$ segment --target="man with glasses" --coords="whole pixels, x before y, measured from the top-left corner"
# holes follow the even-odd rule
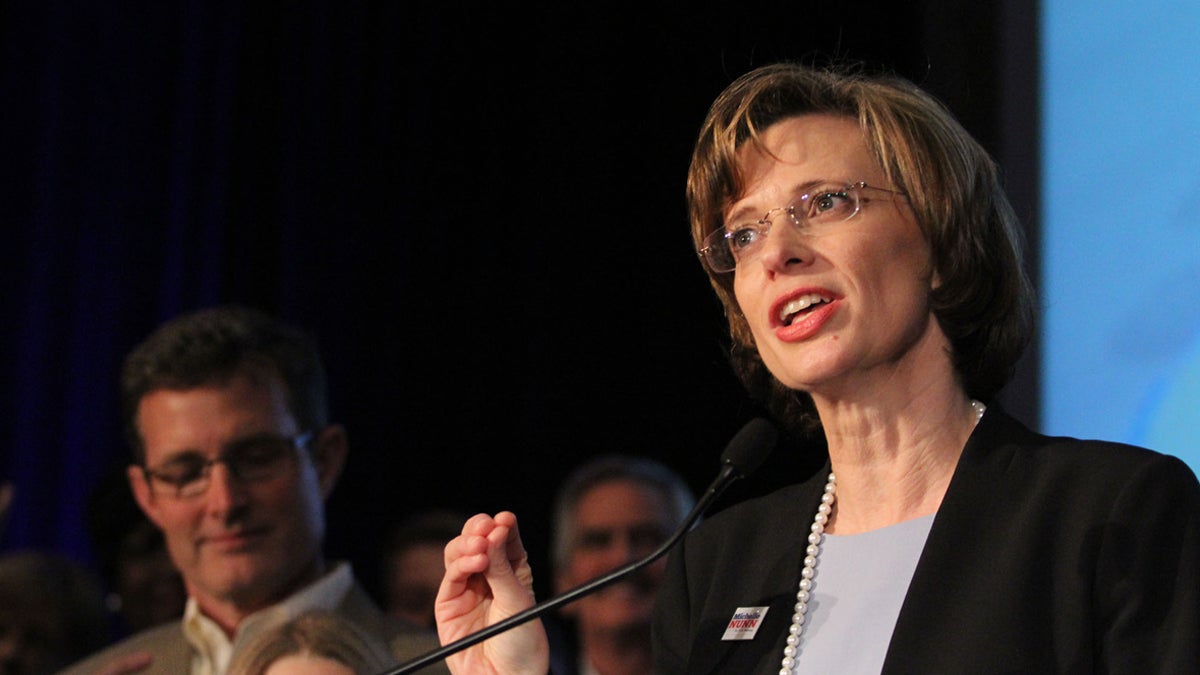
[[[324,370],[312,340],[299,330],[246,308],[220,307],[178,317],[159,328],[126,358],[121,381],[124,415],[135,459],[126,474],[139,506],[162,531],[174,564],[180,569],[189,597],[183,620],[139,633],[73,667],[69,673],[187,673],[217,675],[224,673],[234,651],[266,627],[313,609],[335,610],[387,645],[400,662],[437,647],[436,638],[385,617],[358,585],[347,563],[327,564],[322,549],[325,530],[324,503],[332,491],[347,457],[346,431],[328,419]]]

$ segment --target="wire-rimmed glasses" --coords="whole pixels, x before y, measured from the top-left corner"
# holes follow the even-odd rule
[[[252,436],[232,442],[218,457],[205,458],[197,453],[184,453],[153,469],[147,466],[141,467],[152,490],[156,488],[163,493],[180,499],[193,498],[204,494],[209,487],[212,468],[216,463],[224,463],[233,479],[246,483],[269,480],[283,474],[291,465],[297,451],[306,448],[313,438],[313,431],[294,436],[262,435]]]
[[[871,186],[859,181],[847,185],[823,184],[800,195],[789,205],[768,210],[760,220],[732,224],[711,233],[705,238],[699,252],[706,265],[715,273],[733,272],[737,265],[754,257],[760,249],[773,224],[772,217],[781,212],[786,213],[792,223],[802,229],[824,224],[839,223],[850,219],[860,212],[863,204],[870,200],[869,193],[874,192],[894,196],[906,197],[903,192]]]

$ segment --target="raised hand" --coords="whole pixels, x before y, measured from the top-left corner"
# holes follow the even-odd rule
[[[446,572],[439,590],[435,608],[439,637],[444,646],[534,605],[532,574],[527,555],[519,536],[516,516],[510,512],[502,512],[493,517],[481,513],[468,520],[461,535],[448,543],[445,550]],[[446,661],[452,672],[467,675],[546,675],[549,662],[549,646],[541,621],[533,620],[522,624],[449,657]]]

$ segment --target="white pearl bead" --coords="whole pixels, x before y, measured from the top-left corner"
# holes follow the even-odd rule
[[[799,636],[802,634],[811,597],[812,582],[819,559],[820,547],[825,526],[828,522],[835,501],[836,485],[835,475],[830,473],[808,536],[809,545],[806,549],[806,553],[796,596],[797,600],[787,638],[779,675],[791,675],[796,662],[795,657],[798,653]]]

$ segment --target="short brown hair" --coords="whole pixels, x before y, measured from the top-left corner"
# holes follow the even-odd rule
[[[693,239],[698,250],[707,234],[724,227],[724,213],[746,188],[736,152],[745,143],[760,143],[760,133],[780,120],[808,114],[831,114],[855,121],[862,131],[869,151],[895,189],[906,193],[920,229],[930,245],[934,269],[942,283],[930,293],[932,310],[952,345],[954,365],[969,396],[988,402],[1010,378],[1031,334],[1033,291],[1022,265],[1022,239],[1018,221],[1002,189],[994,161],[937,100],[908,81],[895,77],[873,76],[838,68],[819,69],[785,62],[761,67],[738,78],[716,98],[702,126],[688,173],[687,194]],[[726,311],[732,337],[731,362],[752,396],[763,401],[789,427],[806,429],[818,423],[809,397],[790,390],[766,370],[733,292],[733,274],[708,271],[711,282]]]
[[[229,382],[236,375],[278,377],[283,386],[289,410],[303,429],[319,430],[328,424],[327,378],[313,337],[300,329],[251,308],[231,305],[204,309],[179,316],[161,325],[126,357],[121,376],[121,398],[127,434],[137,461],[144,459],[144,450],[137,424],[138,407],[141,399],[151,392],[162,389],[186,389]]]

